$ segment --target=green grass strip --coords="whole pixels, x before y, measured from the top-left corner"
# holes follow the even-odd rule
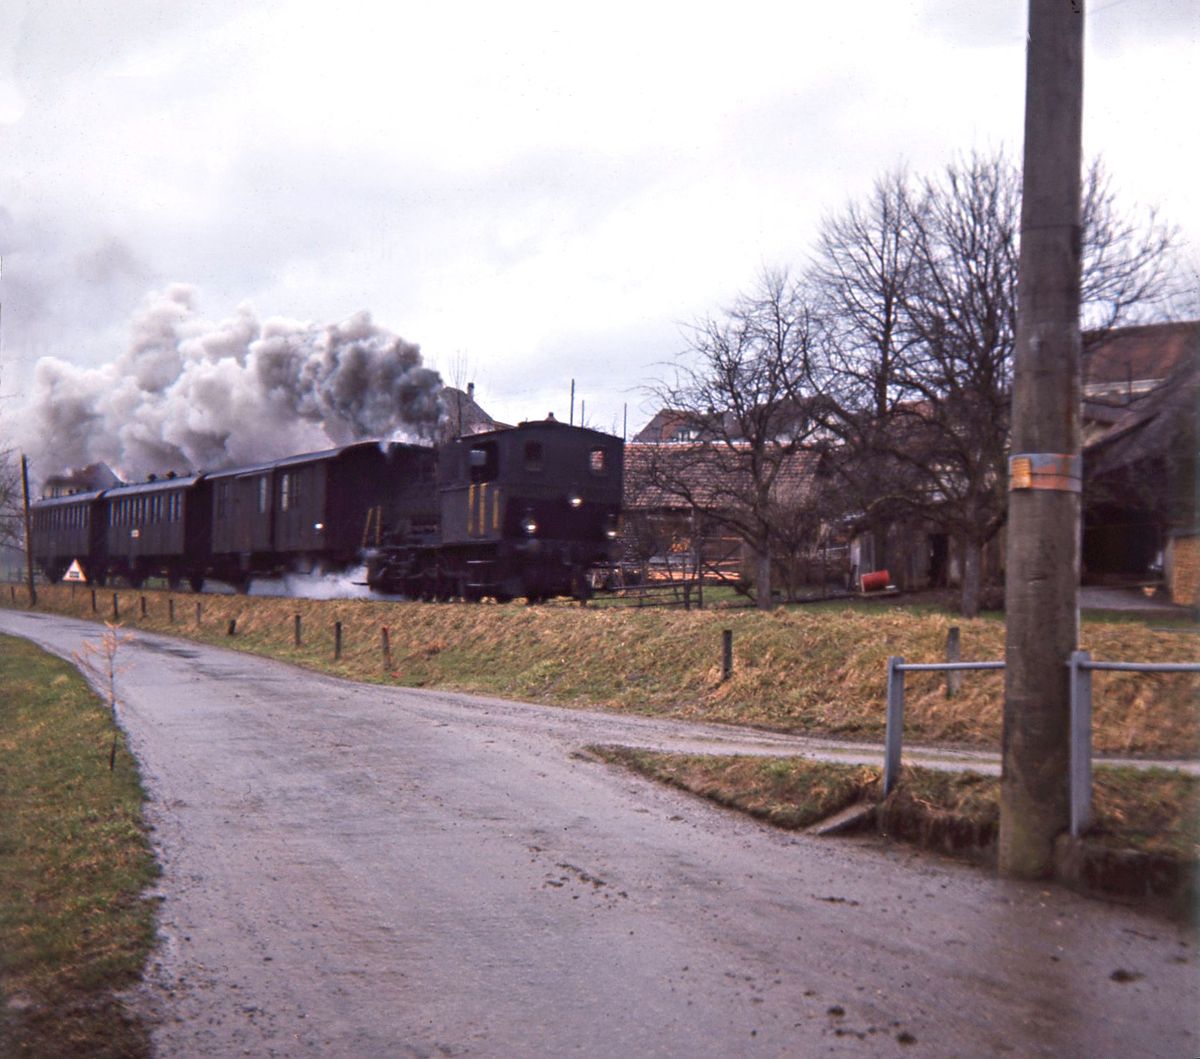
[[[0,638],[0,1057],[33,1056],[139,1057],[149,1054],[148,1033],[114,994],[138,980],[155,936],[154,905],[140,895],[158,873],[141,819],[144,796],[136,767],[119,734],[111,771],[114,726],[107,704],[99,699],[72,666],[20,639]]]

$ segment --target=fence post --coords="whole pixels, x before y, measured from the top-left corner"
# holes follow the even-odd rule
[[[960,628],[956,626],[948,628],[946,648],[946,663],[957,663],[961,661],[961,641]],[[951,670],[946,673],[946,698],[954,698],[961,690],[963,675],[961,671]]]
[[[726,628],[723,632],[722,681],[728,680],[732,676],[733,668],[733,631]]]
[[[342,652],[342,623],[339,621],[335,621],[335,644],[334,657],[335,661],[340,660]]]
[[[15,586],[10,585],[10,596],[11,602],[15,605],[16,601],[15,590]],[[93,598],[94,600],[94,593]]]
[[[900,770],[904,705],[904,671],[902,667],[904,660],[902,656],[892,656],[888,658],[887,681],[887,696],[885,754],[883,791],[885,798],[891,791],[897,782]]]
[[[145,618],[147,615],[147,603],[146,598],[143,594],[140,598],[140,612],[142,617]]]
[[[385,668],[391,669],[391,656],[389,630],[387,626],[381,626],[381,641],[383,661]]]
[[[169,623],[172,624],[175,622],[175,607],[173,598],[169,598],[168,601]]]
[[[195,615],[196,625],[199,626],[202,621],[202,603],[198,601],[195,605]]]
[[[236,635],[236,631],[237,617],[230,619],[228,623],[227,636],[232,637]]]
[[[300,646],[302,641],[301,628],[301,615],[298,613],[294,615],[294,645],[298,647]]]
[[[96,613],[98,608],[97,605],[97,598],[95,589],[91,589],[91,608],[93,613]]]
[[[1070,835],[1078,838],[1089,824],[1091,816],[1092,781],[1092,671],[1087,665],[1092,659],[1089,651],[1073,651],[1069,659],[1070,729]]]
[[[114,621],[119,621],[119,599],[118,594],[114,592],[113,595],[113,613]]]

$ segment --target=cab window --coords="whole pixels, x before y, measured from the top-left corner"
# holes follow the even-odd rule
[[[542,471],[544,464],[544,452],[542,443],[537,441],[527,441],[524,446],[524,458],[526,471],[535,472]]]
[[[482,442],[471,446],[468,455],[469,476],[472,483],[480,483],[493,481],[499,476],[499,466],[498,447],[495,442]]]

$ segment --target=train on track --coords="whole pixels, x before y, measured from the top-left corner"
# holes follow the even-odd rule
[[[49,580],[58,582],[77,563],[88,581],[99,586],[120,579],[138,588],[149,578],[163,578],[173,589],[188,583],[197,592],[210,577],[245,592],[252,579],[295,572],[340,571],[366,563],[367,583],[377,591],[428,600],[526,597],[533,602],[560,595],[587,597],[589,569],[615,559],[623,488],[623,441],[617,437],[548,419],[456,438],[438,447],[369,441],[244,467],[180,476],[170,474],[143,482],[43,498],[31,504],[33,557]]]

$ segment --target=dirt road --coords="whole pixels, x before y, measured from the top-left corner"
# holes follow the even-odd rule
[[[1158,919],[1053,889],[993,879],[973,869],[869,841],[819,840],[779,832],[572,754],[589,741],[699,748],[740,743],[737,732],[434,693],[354,685],[237,653],[140,634],[123,652],[122,717],[148,782],[155,841],[163,866],[160,946],[142,998],[157,1011],[156,1047],[164,1056],[784,1056],[837,1055],[1192,1056],[1200,1054],[1200,984],[1194,938]],[[97,634],[94,624],[0,611],[0,627],[66,654]],[[769,752],[796,741],[746,732],[745,747]]]

